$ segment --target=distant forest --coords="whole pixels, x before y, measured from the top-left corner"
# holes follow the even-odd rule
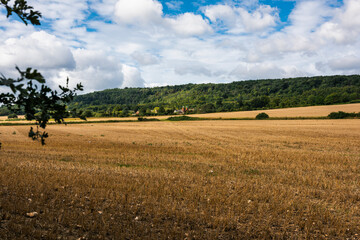
[[[74,100],[69,106],[69,111],[73,113],[79,112],[88,117],[94,116],[98,117],[121,116],[128,116],[136,113],[141,116],[174,114],[174,111],[189,113],[201,113],[254,110],[321,105],[325,105],[360,102],[360,75],[353,75],[349,76],[325,76],[282,79],[260,80],[239,81],[226,84],[191,84],[150,88],[136,88],[112,89],[76,96]],[[3,116],[5,110],[3,107],[0,112]]]

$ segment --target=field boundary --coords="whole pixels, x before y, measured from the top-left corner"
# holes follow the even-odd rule
[[[173,120],[165,119],[149,118],[151,119],[142,118],[142,120],[115,120],[83,121],[73,121],[65,122],[64,125],[81,124],[90,124],[111,123],[122,123],[137,122],[135,123],[144,122],[152,122],[157,121],[162,122],[166,121],[167,122],[172,122],[195,121],[222,121],[220,120],[227,121],[246,121],[250,120],[257,121],[282,120],[327,120],[331,119],[325,116],[323,117],[271,117],[267,119],[244,118],[209,118],[189,117],[186,119]],[[23,122],[25,123],[17,122],[0,122],[0,126],[19,126],[36,125],[36,122]],[[54,122],[49,122],[48,125],[54,125],[59,124]]]

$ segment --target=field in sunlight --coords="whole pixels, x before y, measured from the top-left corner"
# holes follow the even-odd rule
[[[303,107],[294,108],[274,109],[266,110],[246,111],[236,112],[214,113],[197,115],[191,115],[201,117],[218,118],[220,117],[224,118],[255,118],[258,113],[265,112],[271,117],[321,117],[328,116],[331,112],[335,112],[342,111],[351,113],[354,112],[360,112],[360,103],[355,104],[330,105]]]
[[[283,120],[249,121],[145,122],[70,125],[52,125],[47,128],[50,136],[45,147],[27,137],[29,126],[0,126],[0,139],[2,146],[0,153],[0,239],[58,239],[248,239],[252,238],[269,239],[360,239],[360,119],[349,120]]]

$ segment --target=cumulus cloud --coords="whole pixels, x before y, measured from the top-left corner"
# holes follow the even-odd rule
[[[145,27],[151,25],[166,32],[170,32],[169,31],[182,36],[186,36],[201,35],[206,33],[211,32],[211,28],[207,21],[203,19],[202,15],[198,15],[191,13],[184,13],[172,18],[163,16],[163,7],[161,3],[156,0],[119,0],[115,6],[115,17],[117,22],[122,24],[135,25]],[[169,3],[171,7],[174,6],[173,3]]]
[[[143,87],[145,86],[145,82],[141,76],[141,74],[138,69],[127,65],[124,65],[122,70],[124,77],[124,81],[121,87],[123,88],[128,87]]]
[[[170,26],[177,34],[186,36],[197,35],[201,35],[203,34],[212,32],[212,29],[208,23],[204,20],[202,16],[193,14],[194,13],[187,13],[179,15],[176,19],[170,18],[165,19],[166,21]]]
[[[71,87],[77,83],[81,82],[85,87],[85,92],[89,92],[97,90],[104,90],[102,89],[121,87],[124,81],[123,70],[121,62],[112,56],[108,56],[108,54],[100,50],[77,49],[73,51],[74,58],[76,62],[76,68],[71,70],[62,70],[52,76],[50,76],[50,80],[58,84],[62,84],[65,78],[69,77],[71,81]]]
[[[42,13],[43,19],[42,21],[47,23],[51,25],[58,35],[63,35],[63,37],[69,34],[69,30],[73,30],[83,23],[87,16],[88,12],[88,5],[86,1],[80,0],[71,0],[53,1],[33,0],[28,1],[30,5],[36,7],[36,9]]]
[[[270,28],[275,26],[278,19],[278,14],[276,9],[271,7],[267,5],[262,5],[258,6],[255,10],[251,11],[245,8],[241,7],[237,7],[226,5],[220,4],[209,6],[204,8],[204,13],[212,22],[220,25],[221,27],[226,28],[229,33],[239,34],[240,33],[253,33],[267,30]]]
[[[205,8],[204,12],[207,17],[213,22],[215,23],[219,22],[225,24],[223,25],[228,26],[233,27],[236,23],[236,15],[234,10],[231,6],[227,5],[215,5]]]
[[[262,31],[270,27],[274,27],[278,18],[277,14],[276,9],[272,8],[269,6],[265,6],[261,5],[260,7],[253,12],[249,12],[246,10],[241,8],[237,10],[238,13],[241,18],[243,24],[246,31],[250,32],[257,31]],[[241,31],[241,27],[239,30],[235,29],[234,28],[233,32]]]
[[[23,68],[30,67],[43,69],[58,68],[62,68],[71,69],[75,68],[75,61],[69,47],[65,46],[60,39],[53,35],[47,33],[43,31],[35,32],[27,36],[23,36],[18,38],[8,38],[0,47],[0,67],[13,68],[16,64]]]
[[[302,34],[307,34],[312,32],[316,30],[319,26],[325,22],[327,18],[333,14],[333,9],[328,6],[324,0],[318,1],[303,1],[299,2],[289,16],[289,20],[291,21],[292,25],[285,30],[289,33],[301,35]]]
[[[342,9],[338,9],[330,21],[325,22],[318,30],[317,32],[319,36],[325,39],[331,40],[339,44],[349,44],[354,43],[359,40],[360,30],[360,21],[359,17],[360,7],[360,2],[356,0],[348,0],[344,2],[344,6]]]
[[[115,6],[115,14],[116,20],[120,23],[129,24],[133,24],[138,25],[136,24],[144,25],[160,23],[163,13],[162,8],[163,10],[162,4],[155,0],[119,0]]]

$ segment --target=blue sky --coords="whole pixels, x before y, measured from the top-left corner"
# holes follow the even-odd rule
[[[176,15],[180,13],[189,12],[200,13],[202,12],[198,9],[204,6],[214,5],[219,4],[225,3],[229,3],[229,1],[214,0],[194,1],[173,1],[164,0],[160,1],[164,7],[164,14]],[[253,1],[257,4],[257,3],[265,5],[269,5],[275,7],[279,9],[279,14],[282,21],[286,21],[288,16],[295,5],[297,1],[265,0],[261,0],[257,2]],[[231,3],[240,5],[242,1],[239,1]],[[179,7],[174,9],[173,7]]]
[[[73,84],[83,82],[86,92],[112,88],[135,87],[146,87],[192,83],[219,83],[255,79],[344,74],[360,74],[360,1],[356,0],[213,0],[170,1],[160,0],[47,0],[28,0],[29,4],[43,13],[42,26],[38,27],[24,25],[14,17],[6,19],[4,8],[0,8],[0,71],[8,76],[15,75],[14,66],[38,68],[46,77],[50,85],[63,84],[68,76]]]

